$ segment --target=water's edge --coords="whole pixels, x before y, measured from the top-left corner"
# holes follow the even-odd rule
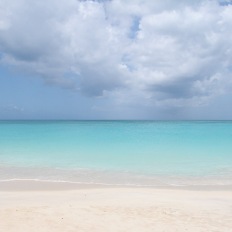
[[[157,175],[122,171],[101,170],[87,169],[68,169],[36,167],[22,167],[0,166],[0,185],[2,183],[18,181],[30,181],[50,183],[62,183],[78,185],[109,186],[115,187],[119,186],[128,187],[142,187],[165,188],[191,188],[196,189],[201,188],[208,189],[206,188],[225,189],[232,187],[232,175],[222,176],[212,175],[199,176],[185,175],[165,175],[161,174]]]

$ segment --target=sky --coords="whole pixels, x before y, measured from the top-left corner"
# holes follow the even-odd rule
[[[73,0],[58,1],[54,0],[42,0],[38,1],[24,0],[0,0],[0,119],[48,119],[95,120],[104,119],[191,120],[232,120],[232,0]]]

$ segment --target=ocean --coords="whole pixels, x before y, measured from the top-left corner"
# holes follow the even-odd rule
[[[0,121],[0,181],[6,181],[23,179],[32,180],[84,183],[114,185],[157,186],[226,185],[232,185],[232,121]]]

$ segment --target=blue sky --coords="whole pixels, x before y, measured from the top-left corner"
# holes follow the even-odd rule
[[[232,119],[232,74],[232,8],[231,1],[201,0],[188,1],[180,0],[165,0],[159,1],[141,0],[81,1],[73,0],[61,1],[51,0],[35,2],[28,0],[0,0],[0,119],[180,119]]]

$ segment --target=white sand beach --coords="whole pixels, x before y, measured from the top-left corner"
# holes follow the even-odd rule
[[[72,232],[126,232],[130,231],[137,232],[172,232],[176,231],[181,232],[228,232],[232,231],[232,192],[229,190],[192,190],[170,189],[134,188],[109,188],[80,186],[75,189],[61,184],[57,185],[42,184],[29,182],[12,182],[10,183],[0,183],[0,231],[5,232],[63,232],[67,231]]]

